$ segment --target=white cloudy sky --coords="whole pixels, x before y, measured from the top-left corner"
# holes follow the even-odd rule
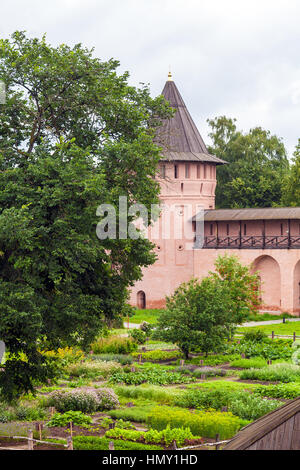
[[[161,92],[170,66],[176,83],[204,139],[209,143],[206,119],[221,115],[237,118],[239,127],[245,131],[254,126],[261,126],[282,137],[291,156],[300,134],[300,0],[48,0],[2,0],[0,10],[0,37],[7,37],[15,30],[26,30],[30,36],[40,36],[46,32],[48,41],[55,45],[63,42],[71,45],[80,42],[87,46],[95,48],[95,55],[104,60],[112,57],[121,61],[120,71],[129,70],[131,84],[136,85],[140,82],[149,83],[153,96]]]

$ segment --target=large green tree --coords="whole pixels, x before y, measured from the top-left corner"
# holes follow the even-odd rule
[[[219,167],[217,171],[216,207],[224,208],[270,207],[280,204],[282,192],[282,181],[289,168],[289,163],[284,145],[278,137],[258,126],[245,133],[237,129],[236,120],[221,116],[207,122],[211,128],[210,136],[212,143],[209,149],[211,153],[225,160],[228,164]]]
[[[300,206],[300,140],[299,138],[295,151],[293,155],[293,161],[290,170],[286,175],[283,181],[282,188],[282,204],[286,206]]]
[[[256,274],[251,274],[249,267],[242,265],[236,256],[219,256],[215,263],[215,271],[209,273],[209,275],[201,280],[194,279],[182,284],[177,288],[172,296],[167,298],[166,309],[159,318],[153,337],[177,344],[187,359],[191,351],[196,349],[205,352],[221,350],[226,338],[230,337],[236,325],[244,321],[250,313],[254,313],[259,304],[258,293],[258,279]]]
[[[0,371],[0,386],[4,395],[10,399],[32,389],[34,380],[45,380],[51,373],[51,368],[40,351],[43,347],[54,348],[61,346],[76,344],[86,347],[99,331],[105,322],[110,322],[121,313],[127,297],[127,288],[141,277],[141,268],[155,262],[151,243],[146,239],[118,238],[118,221],[115,238],[99,239],[96,234],[97,208],[100,204],[110,204],[115,207],[117,217],[119,197],[126,196],[129,204],[137,202],[144,205],[150,212],[145,224],[151,223],[150,210],[151,204],[158,202],[158,185],[154,178],[159,158],[159,149],[153,142],[154,131],[163,118],[171,115],[172,111],[162,97],[151,99],[148,87],[136,88],[128,85],[128,73],[117,76],[118,61],[103,62],[93,56],[93,52],[78,45],[72,48],[63,44],[56,48],[46,43],[46,39],[29,38],[22,32],[17,32],[8,40],[0,40],[0,77],[6,84],[6,103],[0,106],[0,337],[5,342],[8,356],[4,369]]]

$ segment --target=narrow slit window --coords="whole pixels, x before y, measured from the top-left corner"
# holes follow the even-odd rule
[[[246,237],[247,233],[247,226],[248,225],[244,224],[244,234]]]
[[[226,227],[226,233],[228,237],[229,234],[229,224],[227,224]]]
[[[213,235],[214,231],[214,227],[213,224],[210,224],[210,235]]]
[[[178,177],[178,167],[176,164],[174,167],[174,176],[176,180]]]
[[[201,177],[201,166],[199,163],[197,166],[197,179],[200,179]]]
[[[185,166],[185,178],[189,178],[190,176],[190,166],[191,165],[187,164]]]

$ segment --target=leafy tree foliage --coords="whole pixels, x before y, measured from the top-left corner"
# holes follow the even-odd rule
[[[286,206],[300,206],[300,145],[300,140],[299,138],[295,151],[293,155],[293,162],[291,166],[290,170],[286,175],[283,181],[282,190],[282,204]]]
[[[227,161],[228,165],[218,167],[218,184],[216,190],[216,207],[223,208],[271,207],[281,203],[282,180],[289,168],[289,164],[284,145],[278,137],[259,127],[253,128],[247,134],[237,130],[236,120],[222,116],[208,121],[211,128],[210,136],[213,144],[208,150],[213,154]]]
[[[128,73],[118,76],[116,72],[119,63],[114,60],[102,62],[79,44],[72,48],[63,44],[55,48],[46,43],[45,37],[30,39],[22,32],[15,32],[10,40],[0,40],[0,77],[6,83],[7,101],[0,108],[0,338],[4,340],[8,354],[4,370],[0,371],[0,387],[4,395],[10,399],[32,389],[35,382],[51,376],[51,367],[39,350],[75,344],[87,347],[105,323],[109,323],[121,313],[127,297],[127,288],[141,277],[141,268],[155,262],[151,243],[145,239],[118,238],[119,227],[117,218],[116,239],[98,239],[96,234],[97,208],[102,203],[115,205],[117,217],[119,196],[127,196],[129,205],[137,201],[146,206],[150,215],[150,206],[158,201],[158,185],[154,178],[159,158],[159,149],[153,142],[154,131],[163,118],[170,116],[172,111],[162,97],[151,99],[148,87],[135,88],[128,85]],[[127,222],[133,222],[134,215]]]
[[[224,340],[230,336],[235,326],[246,319],[249,313],[253,313],[259,303],[257,286],[258,279],[256,274],[251,274],[248,267],[241,265],[235,256],[220,256],[216,261],[215,265],[216,271],[212,272],[200,282],[196,278],[180,285],[171,297],[167,298],[166,310],[159,317],[157,327],[153,336],[159,339],[177,344],[187,359],[191,350],[198,349],[204,352],[216,351],[222,347]]]

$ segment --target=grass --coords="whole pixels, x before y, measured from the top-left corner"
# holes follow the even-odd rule
[[[135,309],[135,311],[134,315],[129,318],[129,322],[139,324],[145,321],[153,325],[157,323],[157,320],[161,313],[162,313],[163,309]],[[124,320],[124,321],[126,325],[127,320],[127,316]]]
[[[198,388],[208,390],[217,390],[232,391],[253,390],[258,387],[258,385],[249,383],[250,384],[241,383],[241,382],[222,380],[216,380],[212,381],[204,382],[185,386],[188,389],[192,388],[190,389]]]
[[[256,315],[250,315],[247,321],[258,321],[256,322],[264,321],[275,320],[279,320],[285,317],[286,318],[296,318],[291,315],[287,313],[283,313],[279,315],[268,313],[264,312],[266,313],[260,313]]]
[[[259,330],[257,329],[264,331],[266,334],[271,335],[273,330],[275,335],[288,335],[292,336],[294,332],[295,332],[297,336],[300,336],[300,321],[298,322],[290,322],[286,321],[286,323],[274,324],[257,326],[253,327],[242,327],[237,330],[237,332],[244,332],[252,330]]]

